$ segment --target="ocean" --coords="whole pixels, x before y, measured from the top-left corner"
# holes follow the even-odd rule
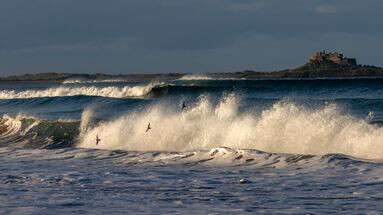
[[[96,81],[69,80],[62,83],[36,82],[0,82],[0,214],[284,214],[382,214],[383,208],[383,79],[362,78],[348,79],[246,80],[221,79],[190,75],[177,80],[159,81],[100,80]]]

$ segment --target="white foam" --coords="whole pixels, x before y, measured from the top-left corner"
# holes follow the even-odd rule
[[[115,83],[128,82],[128,80],[120,79],[111,79],[99,80],[95,80],[79,79],[69,79],[62,82],[64,84],[79,84],[96,83]]]
[[[227,95],[217,105],[213,105],[207,97],[202,97],[196,105],[183,112],[169,108],[169,104],[156,105],[145,111],[127,114],[115,120],[102,123],[86,132],[78,146],[89,148],[116,149],[146,151],[189,151],[208,150],[222,146],[234,149],[255,149],[269,152],[299,154],[305,154],[322,155],[332,153],[339,153],[367,159],[383,159],[383,128],[368,124],[366,120],[358,119],[341,113],[336,105],[331,104],[319,109],[311,110],[290,102],[279,102],[260,114],[256,114],[254,110],[242,114],[237,111],[240,103],[234,95]],[[101,141],[99,145],[95,145],[96,134],[100,137]],[[146,128],[150,121],[152,129],[145,133]]]
[[[154,87],[159,86],[164,84],[160,83],[149,83],[151,84],[140,86],[133,86],[117,87],[113,86],[105,87],[87,86],[67,87],[63,86],[55,88],[51,88],[42,90],[28,90],[24,91],[4,90],[0,92],[0,99],[30,98],[43,97],[71,96],[82,95],[93,96],[112,97],[116,98],[135,97],[141,97],[147,95]]]
[[[185,75],[178,79],[179,80],[213,80],[213,78],[209,77],[206,75],[198,74],[200,75]]]
[[[6,137],[12,135],[16,133],[20,130],[22,124],[20,120],[9,116],[7,115],[3,115],[0,119],[0,127],[2,131],[2,132],[0,135],[2,137]]]
[[[87,132],[87,131],[92,125],[92,119],[94,115],[94,111],[92,107],[88,107],[87,109],[86,107],[82,114],[81,118],[80,129],[80,135],[82,135]]]
[[[244,78],[237,79],[239,78],[233,78],[217,77],[212,77],[207,75],[201,74],[194,74],[192,75],[185,75],[178,79],[176,80],[241,80]]]
[[[22,115],[24,114],[19,114],[15,116],[12,116],[5,114],[4,115],[0,117],[0,127],[3,127],[3,131],[0,135],[2,138],[14,135],[24,135],[31,129],[40,123],[40,120],[32,116]],[[23,126],[22,120],[25,119],[32,119],[35,121],[29,125],[27,124]]]

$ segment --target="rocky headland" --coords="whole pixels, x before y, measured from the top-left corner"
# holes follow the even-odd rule
[[[325,51],[320,51],[322,52],[317,52],[309,58],[309,61],[305,64],[296,68],[292,69],[288,69],[279,71],[269,72],[244,71],[242,77],[251,79],[252,78],[345,78],[368,77],[383,77],[383,68],[374,66],[364,65],[358,65],[356,58],[347,58],[343,56],[343,54],[335,52],[336,53],[328,53]]]

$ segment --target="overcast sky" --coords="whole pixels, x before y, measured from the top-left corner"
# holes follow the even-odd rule
[[[230,72],[248,69],[257,70],[272,70],[290,68],[303,64],[313,52],[323,49],[341,51],[347,56],[356,57],[361,64],[370,64],[383,66],[383,0],[188,0],[8,0],[1,0],[0,7],[0,75],[43,72],[110,73],[159,73],[176,72],[185,73]]]

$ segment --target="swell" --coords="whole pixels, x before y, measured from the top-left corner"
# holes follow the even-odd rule
[[[0,104],[1,110],[7,111],[6,113],[11,112],[10,108],[19,112],[26,112],[25,107],[28,106],[31,110],[35,109],[44,113],[51,111],[54,112],[60,112],[64,110],[69,111],[77,111],[81,114],[83,107],[88,105],[99,106],[107,105],[111,106],[118,105],[123,105],[127,106],[139,101],[143,100],[139,98],[132,98],[126,99],[116,98],[92,97],[81,95],[76,96],[50,97],[27,98],[25,99],[10,99],[0,100]]]
[[[206,79],[204,80],[196,79],[178,80],[167,83],[150,83],[145,85],[107,86],[84,86],[80,84],[76,85],[64,85],[57,87],[35,90],[9,90],[5,89],[0,92],[0,99],[20,99],[25,98],[48,97],[77,96],[81,95],[90,96],[96,96],[116,98],[139,97],[158,97],[172,95],[213,93],[227,91],[232,92],[257,93],[280,98],[285,96],[294,95],[319,98],[358,98],[383,99],[381,87],[383,80],[356,80],[308,80],[306,81],[298,80],[219,80],[221,81]]]
[[[171,95],[191,94],[214,93],[218,93],[224,91],[249,90],[254,90],[261,91],[266,88],[260,87],[250,87],[216,86],[187,86],[159,83],[161,84],[150,84],[142,86],[133,86],[117,87],[113,86],[107,87],[85,86],[79,87],[64,87],[50,88],[42,90],[28,90],[22,91],[6,90],[0,91],[0,99],[24,99],[29,98],[52,97],[79,96],[81,95],[86,96],[97,96],[114,98],[149,97],[159,97]]]

